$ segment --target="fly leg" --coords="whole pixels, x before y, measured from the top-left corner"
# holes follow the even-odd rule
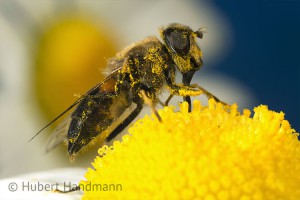
[[[202,87],[196,84],[192,84],[191,86],[195,88],[199,88],[208,99],[212,98],[217,102],[219,102],[226,106],[229,106],[227,103],[222,101],[214,95]]]
[[[209,100],[209,98],[213,98],[214,100],[223,104],[228,107],[228,104],[220,100],[215,96],[211,93],[202,87],[195,84],[190,85],[191,77],[192,79],[193,71],[189,74],[184,74],[183,80],[183,84],[179,84],[175,83],[175,70],[176,69],[172,68],[170,69],[165,71],[166,81],[168,87],[166,88],[170,90],[170,95],[165,104],[167,104],[171,98],[175,95],[182,96],[184,97],[184,100],[188,101],[189,105],[189,111],[190,109],[190,96],[198,96],[202,94],[204,94]]]
[[[114,137],[115,137],[124,129],[136,118],[141,111],[143,107],[141,103],[138,103],[137,106],[128,117],[113,130],[106,139],[107,142],[111,141]]]
[[[222,101],[214,95],[202,87],[195,84],[188,86],[183,85],[179,84],[172,84],[174,85],[169,85],[169,89],[171,93],[171,95],[174,94],[172,95],[185,96],[183,97],[190,96],[197,96],[203,94],[209,99],[212,98],[217,102],[219,102],[223,104],[225,106],[229,106],[228,104]]]
[[[168,105],[170,101],[173,97],[175,95],[170,94],[166,101],[164,102],[163,102],[159,99],[158,98],[158,103],[162,106],[168,106]]]
[[[191,71],[184,73],[183,72],[182,81],[183,85],[188,86],[190,86],[190,83],[192,79],[195,72],[196,71],[192,70]],[[191,112],[191,97],[189,96],[184,96],[183,99],[184,101],[188,102],[189,107],[188,108],[188,112]]]
[[[173,94],[170,94],[166,101],[165,100],[164,106],[168,106],[168,105],[170,101],[174,96]]]
[[[140,94],[142,98],[143,99],[145,104],[146,104],[150,107],[152,111],[156,116],[161,123],[162,121],[162,120],[160,116],[155,108],[155,107],[152,100],[147,96],[145,90],[140,90]]]
[[[168,89],[170,90],[171,95],[176,95],[185,97],[186,96],[198,96],[202,94],[203,94],[203,93],[202,89],[201,89],[197,87],[186,86],[181,84],[177,84],[173,83],[175,84],[169,85]]]
[[[171,94],[170,95],[168,99],[166,100],[165,104],[167,105],[174,95],[182,96],[184,101],[187,101],[189,105],[189,113],[191,110],[191,100],[190,96],[197,96],[201,94],[202,94],[202,90],[198,88],[194,88],[190,86],[190,83],[194,74],[195,71],[191,71],[183,73],[182,82],[182,84],[179,84],[175,83],[175,68],[173,67],[167,68],[164,72],[166,78],[166,82],[170,91]]]

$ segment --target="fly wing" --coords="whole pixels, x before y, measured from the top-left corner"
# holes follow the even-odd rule
[[[53,120],[37,133],[32,139],[42,131],[63,115],[74,107],[76,106],[75,110],[74,110],[61,122],[60,123],[51,134],[48,139],[46,143],[46,152],[48,152],[52,150],[61,143],[65,141],[66,143],[68,140],[68,134],[72,120],[74,119],[74,115],[77,109],[77,113],[80,107],[88,98],[92,96],[94,92],[100,88],[100,89],[104,91],[109,92],[114,90],[114,85],[111,84],[111,82],[115,82],[120,68],[116,68],[103,82],[99,83],[96,85],[80,98],[66,110],[61,114]],[[90,118],[89,120],[84,123],[87,125],[94,119]]]
[[[59,124],[51,134],[48,139],[46,143],[46,151],[47,153],[52,150],[61,143],[67,141],[67,134],[71,120],[72,120],[71,114],[70,114],[60,123]]]
[[[97,143],[103,144],[110,133],[112,128],[116,122],[122,119],[122,115],[127,109],[131,107],[132,103],[132,98],[130,84],[125,83],[123,82],[121,87],[116,91],[115,87],[118,82],[116,77],[113,76],[104,84],[95,89],[90,91],[90,95],[80,103],[74,111],[72,115],[72,119],[69,127],[68,134],[68,152],[70,156],[75,154],[82,148],[86,146],[97,138]]]

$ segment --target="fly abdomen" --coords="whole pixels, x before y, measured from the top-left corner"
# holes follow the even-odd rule
[[[90,141],[98,135],[103,133],[111,124],[113,122],[113,118],[110,113],[109,108],[112,102],[111,96],[108,98],[95,98],[89,97],[82,101],[78,106],[74,112],[72,118],[69,128],[68,133],[68,152],[70,156],[78,152],[82,147],[87,145]]]
[[[124,88],[120,90],[115,91],[115,87],[117,82],[117,76],[113,76],[101,85],[91,90],[87,93],[85,98],[80,102],[72,114],[71,119],[72,117],[68,131],[68,152],[70,156],[76,153],[83,147],[87,145],[92,140],[96,137],[100,143],[103,143],[108,136],[112,130],[110,128],[114,122],[118,119],[131,104],[131,100],[130,91]]]

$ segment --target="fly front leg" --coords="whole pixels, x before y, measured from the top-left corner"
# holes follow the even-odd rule
[[[197,88],[201,90],[202,90],[203,94],[209,99],[212,98],[217,102],[221,103],[226,106],[229,106],[229,104],[226,104],[228,103],[222,101],[214,95],[202,87],[196,84],[192,84],[191,87]]]
[[[189,85],[190,82],[193,74],[195,72],[187,74],[187,73],[182,75],[184,76],[183,80],[183,84],[179,84],[175,83],[175,68],[171,66],[169,68],[164,71],[165,76],[167,85],[170,92],[170,96],[168,98],[165,102],[165,105],[168,105],[169,101],[173,98],[174,95],[185,97],[183,99],[189,103],[189,112],[191,109],[190,110],[191,106],[190,96],[198,96],[202,94],[203,93],[201,89],[197,88],[194,88]]]
[[[189,96],[198,96],[202,94],[203,94],[203,92],[200,88],[187,86],[180,84],[171,84],[173,85],[168,85],[168,87],[167,87],[169,90],[171,94],[171,95],[184,96],[182,97]]]
[[[175,84],[171,85],[168,85],[168,89],[169,89],[171,94],[170,95],[168,99],[167,99],[165,104],[167,104],[171,99],[174,95],[185,97],[182,99],[188,103],[189,107],[188,106],[188,111],[191,112],[191,101],[190,96],[198,96],[204,93],[203,92],[200,88],[195,88],[190,86],[179,84]]]
[[[170,96],[168,98],[165,103],[165,105],[167,105],[173,96],[176,95],[186,97],[183,99],[187,99],[190,96],[198,96],[202,94],[204,94],[209,100],[209,98],[213,98],[216,102],[219,102],[225,105],[226,106],[228,106],[228,104],[220,100],[215,96],[211,93],[202,87],[196,84],[187,85],[185,84],[179,84],[175,83],[175,70],[174,68],[170,68],[170,69],[165,71],[165,75],[166,79],[167,87],[168,88],[170,92]],[[190,104],[189,107],[191,106]]]
[[[174,97],[171,95],[187,96],[198,96],[202,94],[204,94],[208,99],[212,98],[217,102],[219,102],[226,106],[230,106],[227,103],[222,101],[214,95],[202,87],[196,84],[193,84],[189,86],[187,86],[179,84],[175,84],[173,85],[169,85],[168,87],[170,91],[171,94],[168,99],[168,100],[172,97]]]

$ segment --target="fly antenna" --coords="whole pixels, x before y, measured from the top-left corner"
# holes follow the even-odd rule
[[[207,27],[202,27],[198,29],[195,33],[196,33],[198,38],[202,39],[203,37],[203,33],[207,33]]]

